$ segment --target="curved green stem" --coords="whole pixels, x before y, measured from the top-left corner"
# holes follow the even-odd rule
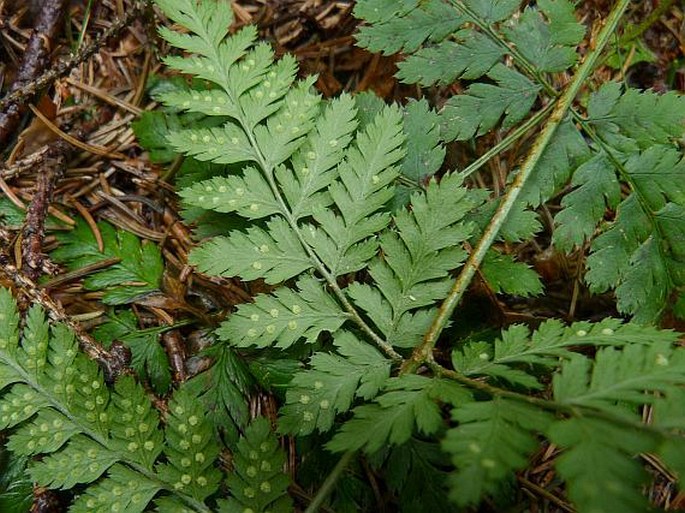
[[[492,158],[507,149],[530,130],[535,127],[546,118],[553,109],[556,104],[556,100],[551,100],[545,107],[509,133],[505,138],[486,152],[463,170],[461,174],[465,177],[469,176],[477,171]]]
[[[630,3],[630,0],[619,0],[611,12],[597,39],[595,47],[586,57],[576,74],[559,99],[545,127],[536,140],[527,157],[477,245],[469,257],[446,299],[441,305],[433,322],[422,342],[415,350],[411,358],[402,365],[402,373],[413,373],[425,362],[432,358],[432,353],[438,338],[464,294],[487,252],[495,240],[509,213],[514,206],[523,187],[533,173],[540,158],[552,139],[554,134],[568,113],[577,95],[592,72],[600,54],[611,38],[623,14]]]
[[[551,400],[544,399],[531,395],[514,392],[510,390],[499,388],[481,380],[468,377],[455,371],[443,367],[434,361],[429,361],[428,365],[437,376],[453,380],[466,386],[472,390],[477,390],[491,397],[499,397],[527,404],[556,414],[560,414],[572,417],[591,417],[606,421],[610,423],[635,429],[646,430],[656,434],[661,437],[668,437],[669,433],[664,429],[635,420],[621,414],[615,414],[610,411],[569,404],[565,404]]]
[[[355,451],[349,451],[344,453],[340,459],[326,479],[321,487],[316,494],[312,501],[306,509],[304,513],[317,513],[325,500],[331,492],[344,471],[356,453]]]

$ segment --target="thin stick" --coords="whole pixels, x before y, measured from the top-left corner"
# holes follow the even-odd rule
[[[36,78],[46,64],[51,50],[52,42],[61,27],[61,21],[67,0],[51,0],[44,3],[35,26],[24,51],[22,61],[11,89],[13,93],[20,91]],[[9,102],[2,105],[0,113],[0,148],[4,145],[16,132],[25,109],[22,102]]]
[[[51,202],[56,183],[64,173],[66,166],[66,153],[69,147],[63,141],[59,141],[49,148],[48,153],[43,161],[41,171],[37,174],[36,183],[36,189],[27,210],[25,225],[22,231],[22,267],[25,274],[33,280],[37,280],[45,268],[45,256],[42,249],[45,232],[45,223],[48,212],[48,207]]]
[[[353,457],[357,453],[354,451],[349,451],[344,453],[334,468],[328,476],[308,507],[306,509],[304,513],[318,513],[321,506],[332,490],[345,469],[348,465]]]
[[[141,1],[135,3],[125,16],[114,20],[110,26],[98,37],[90,44],[80,49],[78,52],[67,59],[58,63],[36,79],[26,84],[19,89],[10,93],[0,101],[0,110],[5,109],[7,105],[14,103],[22,104],[28,101],[34,97],[38,92],[55,80],[67,74],[74,68],[87,60],[101,49],[108,40],[116,35],[130,24],[133,19],[138,16],[145,3]]]

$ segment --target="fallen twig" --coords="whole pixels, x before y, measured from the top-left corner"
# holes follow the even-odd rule
[[[9,104],[23,104],[33,98],[39,91],[58,78],[64,76],[77,66],[87,60],[101,49],[107,41],[129,25],[140,13],[145,3],[141,1],[135,3],[122,18],[115,19],[107,29],[91,43],[81,48],[78,52],[67,59],[58,63],[38,77],[24,85],[20,88],[11,92],[4,98],[0,100],[0,110],[4,110]]]
[[[52,42],[61,26],[62,15],[68,0],[52,0],[46,3],[41,10],[35,27],[26,46],[22,61],[11,89],[12,94],[21,91],[38,76],[45,66],[51,50]],[[3,104],[0,114],[0,148],[15,133],[25,109],[24,104],[20,97],[13,101]]]
[[[49,318],[56,322],[60,322],[66,325],[72,330],[79,341],[80,346],[87,356],[96,361],[104,371],[107,381],[112,382],[120,375],[127,372],[130,359],[130,351],[122,344],[113,344],[109,351],[82,329],[80,325],[72,320],[66,313],[61,305],[56,302],[32,280],[19,271],[15,266],[10,263],[10,258],[3,250],[4,243],[0,248],[0,277],[12,284],[14,288],[22,294],[32,303],[39,304],[46,312]],[[9,234],[0,228],[0,239],[9,240]]]
[[[45,261],[42,249],[44,236],[45,221],[56,183],[64,173],[66,168],[66,156],[68,149],[68,144],[60,140],[50,146],[43,160],[41,172],[37,173],[36,184],[36,189],[27,210],[26,219],[22,233],[22,270],[31,280],[36,280],[44,270]]]

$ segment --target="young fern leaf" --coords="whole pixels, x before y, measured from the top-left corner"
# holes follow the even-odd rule
[[[375,397],[390,376],[391,362],[371,346],[360,341],[352,333],[342,330],[335,333],[334,344],[339,354],[320,352],[314,354],[309,361],[310,369],[296,373],[286,393],[286,404],[280,411],[280,429],[287,433],[306,435],[316,430],[323,432],[329,431],[333,426],[336,415],[349,411],[356,396],[368,400]]]
[[[402,162],[400,171],[403,177],[410,179],[417,185],[421,185],[429,177],[433,176],[441,167],[445,159],[446,149],[440,142],[444,139],[440,123],[440,119],[436,112],[429,108],[427,100],[423,99],[418,101],[412,101],[405,107],[404,128],[406,143],[406,155]]]
[[[528,78],[514,70],[498,63],[485,75],[495,83],[475,83],[468,88],[465,93],[451,97],[446,103],[442,112],[445,140],[467,140],[476,136],[480,136],[490,131],[502,120],[501,124],[504,129],[510,128],[520,122],[530,111],[542,87],[533,83]]]
[[[316,279],[310,276],[304,276],[297,283],[297,290],[282,287],[272,294],[257,295],[254,303],[241,306],[216,332],[219,337],[237,346],[249,346],[266,347],[274,344],[278,347],[287,348],[303,338],[310,343],[314,343],[322,331],[335,333],[350,316],[342,310],[333,298],[327,293]]]
[[[163,263],[160,249],[154,244],[147,242],[141,243],[140,239],[132,233],[116,229],[108,222],[99,222],[98,226],[104,246],[103,251],[98,248],[98,242],[92,230],[84,220],[78,220],[73,230],[63,234],[56,234],[61,246],[51,252],[51,256],[56,262],[65,264],[70,271],[110,259],[119,259],[107,268],[90,274],[84,281],[84,286],[87,290],[104,292],[102,301],[107,304],[118,305],[133,302],[140,296],[158,291],[160,286],[163,272]]]
[[[586,280],[593,292],[615,291],[620,312],[635,316],[639,322],[654,322],[669,306],[669,298],[677,294],[676,313],[685,312],[685,284],[681,276],[685,258],[677,250],[685,212],[682,186],[682,155],[672,143],[682,136],[685,107],[682,95],[623,90],[619,84],[606,84],[590,96],[585,117],[575,109],[553,137],[518,199],[534,208],[549,200],[570,181],[575,190],[562,198],[562,211],[555,217],[554,243],[565,252],[599,234],[591,246]],[[450,6],[443,2],[409,2],[393,9],[390,1],[361,0],[354,11],[371,24],[360,29],[360,44],[389,53],[400,51],[410,54],[400,65],[400,78],[427,86],[437,82],[448,83],[461,77],[476,81],[462,93],[449,99],[442,112],[444,138],[464,140],[483,134],[501,125],[506,129],[524,118],[541,92],[557,97],[545,74],[567,69],[576,62],[576,47],[586,31],[576,19],[572,3],[566,0],[545,0],[515,16],[518,6],[516,2],[485,2],[473,0],[452,0],[454,28],[447,21],[435,25],[435,32],[425,21]],[[612,224],[602,224],[607,207],[618,212]],[[422,20],[413,31],[409,20]],[[512,63],[503,64],[502,56],[509,55]],[[622,187],[632,192],[622,199]],[[484,74],[489,80],[485,84],[478,78]]]
[[[136,372],[139,378],[143,379],[148,378],[155,392],[159,394],[164,394],[168,392],[171,385],[172,379],[168,356],[159,340],[159,336],[173,327],[165,326],[142,329],[138,328],[136,315],[131,311],[122,311],[120,312],[111,312],[107,317],[107,321],[99,325],[93,332],[95,338],[108,348],[115,339],[123,342],[131,351],[131,366]]]
[[[361,27],[356,36],[358,45],[372,52],[388,55],[400,52],[410,53],[416,51],[426,42],[439,42],[456,30],[464,23],[464,19],[455,15],[453,8],[441,0],[431,0],[424,2],[419,2],[415,0],[394,3],[376,0],[358,2],[355,6],[354,13],[357,17],[373,23]],[[386,8],[386,13],[380,10]]]
[[[517,18],[513,17],[521,3],[510,0],[487,2],[481,0],[409,2],[394,10],[395,1],[361,0],[355,7],[355,15],[371,23],[360,29],[357,39],[360,46],[388,54],[402,52],[408,56],[399,65],[398,78],[405,82],[429,86],[436,83],[448,84],[458,79],[478,80],[485,75],[496,84],[475,82],[465,93],[449,99],[442,113],[446,140],[464,140],[489,131],[504,117],[503,128],[511,127],[527,115],[542,87],[514,69],[502,65],[503,56],[511,54],[524,62],[514,62],[530,75],[534,63],[535,73],[563,71],[576,62],[575,47],[582,39],[586,29],[575,19],[573,5],[565,0],[538,1],[537,8],[528,8]],[[475,24],[474,28],[464,28],[467,23]]]
[[[219,513],[230,513],[237,511],[260,513],[288,513],[293,511],[292,501],[286,493],[291,480],[284,472],[286,457],[285,451],[280,447],[278,439],[272,431],[268,420],[262,416],[252,421],[239,442],[233,456],[234,471],[226,478],[233,495],[230,499],[219,501]]]
[[[673,342],[665,340],[657,340],[648,345],[631,344],[619,350],[611,347],[602,349],[597,352],[594,362],[583,356],[576,354],[562,364],[561,372],[555,375],[553,383],[554,399],[562,404],[607,410],[617,410],[625,414],[627,406],[651,403],[655,396],[647,395],[645,391],[658,392],[667,395],[676,391],[679,385],[685,384],[685,350],[673,348]]]
[[[185,386],[193,388],[195,394],[204,405],[210,424],[222,432],[227,444],[233,442],[237,442],[239,431],[246,427],[249,419],[249,397],[254,381],[247,368],[246,364],[234,350],[225,344],[214,344],[202,353],[214,359],[213,366],[191,379]]]
[[[436,443],[423,441],[412,437],[407,443],[391,448],[383,465],[382,472],[390,488],[398,495],[403,513],[421,513],[428,511],[439,513],[448,513],[454,511],[454,506],[448,498],[447,484],[449,464],[449,458]]]
[[[376,397],[373,403],[357,406],[353,411],[353,418],[345,422],[327,446],[331,451],[340,452],[360,449],[371,455],[387,445],[400,445],[408,441],[416,429],[424,435],[434,435],[442,429],[444,424],[437,401],[448,403],[456,406],[471,401],[471,394],[455,382],[438,378],[430,378],[414,375],[407,375],[387,380],[382,394]]]
[[[552,441],[566,450],[558,459],[555,465],[559,473],[567,482],[568,494],[580,512],[601,512],[628,511],[635,512],[652,511],[640,488],[646,484],[648,476],[636,456],[641,453],[647,453],[655,449],[656,441],[649,433],[616,425],[610,422],[588,418],[575,418],[553,424],[549,434]]]
[[[400,111],[393,106],[384,109],[364,130],[358,133],[355,142],[346,153],[346,157],[337,168],[339,179],[330,184],[328,191],[341,215],[321,206],[314,207],[313,218],[321,228],[309,225],[304,228],[303,235],[334,277],[358,270],[377,253],[378,244],[373,235],[387,227],[390,221],[390,214],[381,211],[395,194],[391,185],[400,172],[396,166],[404,155],[403,143],[402,118]]]
[[[160,477],[169,483],[173,483],[175,489],[182,490],[200,503],[217,490],[221,477],[221,472],[213,465],[219,454],[219,448],[214,435],[214,430],[206,418],[203,405],[187,388],[181,388],[174,395],[169,404],[169,414],[166,420],[165,438],[167,442],[163,450],[168,462],[157,465],[156,470]]]
[[[532,372],[532,366],[553,367],[557,365],[560,358],[567,359],[574,357],[572,348],[583,345],[624,347],[631,344],[646,345],[650,343],[671,344],[677,339],[677,334],[632,324],[623,324],[620,320],[608,318],[598,323],[578,322],[566,327],[558,320],[545,321],[531,336],[530,330],[522,325],[515,325],[502,332],[502,336],[494,342],[494,346],[485,342],[475,342],[452,352],[452,362],[454,369],[467,376],[486,376],[507,381],[512,384],[532,388],[543,388]]]
[[[471,235],[472,225],[464,222],[465,215],[476,206],[471,200],[459,175],[445,175],[439,183],[431,182],[423,193],[413,195],[411,212],[403,210],[398,212],[394,218],[396,230],[388,230],[381,235],[380,242],[384,257],[373,260],[368,267],[374,286],[356,282],[348,287],[349,295],[359,307],[364,310],[391,343],[399,347],[413,347],[420,340],[430,316],[425,311],[411,312],[432,305],[447,295],[451,282],[448,272],[461,264],[467,256],[461,245]]]
[[[496,398],[490,401],[471,402],[454,409],[451,417],[459,423],[458,427],[449,430],[442,443],[443,449],[452,456],[452,461],[457,468],[457,472],[450,476],[451,489],[450,496],[456,503],[462,506],[478,504],[484,495],[494,494],[501,483],[516,471],[525,467],[531,454],[539,445],[535,434],[544,430],[551,422],[553,418],[550,414],[532,406],[523,403]]]
[[[504,28],[504,33],[510,41],[528,62],[535,63],[537,70],[544,72],[561,72],[573,66],[577,59],[576,47],[582,40],[586,29],[575,20],[573,4],[567,0],[543,0],[536,3],[540,9],[526,8],[519,19]]]

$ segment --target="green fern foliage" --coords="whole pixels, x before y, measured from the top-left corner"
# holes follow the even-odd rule
[[[116,230],[111,224],[104,222],[97,223],[104,247],[101,252],[94,233],[85,221],[79,220],[72,231],[56,235],[61,244],[57,249],[51,252],[51,256],[56,262],[65,264],[70,271],[78,269],[110,259],[116,259],[112,265],[105,269],[94,272],[84,279],[84,286],[87,290],[103,292],[103,302],[112,305],[131,303],[141,296],[158,291],[161,283],[163,268],[161,253],[158,247],[148,242],[143,244],[135,234],[122,230]]]
[[[286,460],[286,455],[272,431],[267,419],[260,417],[252,422],[239,442],[234,454],[233,471],[228,477],[227,482],[232,492],[232,497],[220,503],[219,511],[227,513],[235,511],[243,511],[285,513],[293,511],[292,501],[286,493],[290,482],[289,478],[283,471]]]
[[[455,405],[470,401],[470,393],[454,382],[440,379],[434,379],[413,375],[388,379],[383,389],[383,393],[376,398],[373,403],[359,406],[353,410],[354,417],[344,424],[328,445],[332,451],[341,451],[362,449],[368,453],[377,452],[387,444],[398,445],[406,443],[416,431],[426,435],[437,434],[444,426],[438,402]]]
[[[159,33],[186,56],[166,57],[167,65],[194,78],[191,85],[158,96],[169,109],[213,119],[216,124],[172,129],[166,141],[189,159],[215,167],[186,180],[179,194],[188,208],[242,221],[200,242],[189,259],[203,273],[263,281],[269,288],[230,313],[216,331],[217,377],[245,357],[261,380],[286,396],[279,413],[279,431],[341,455],[341,466],[359,450],[386,476],[391,490],[406,499],[408,511],[420,511],[420,505],[398,489],[421,469],[436,477],[435,491],[447,483],[450,500],[466,508],[498,494],[544,442],[553,442],[564,450],[556,467],[580,513],[623,511],[640,503],[644,475],[635,456],[649,450],[667,460],[667,448],[682,452],[682,422],[671,406],[685,380],[677,333],[614,319],[566,325],[551,319],[534,330],[512,325],[495,342],[474,338],[432,350],[437,323],[448,324],[438,303],[453,300],[454,280],[476,248],[501,200],[483,189],[469,189],[464,182],[472,172],[440,172],[447,142],[471,140],[496,130],[526,133],[543,120],[558,96],[549,74],[572,69],[585,31],[568,0],[545,0],[521,10],[519,1],[359,0],[354,11],[368,22],[358,37],[366,47],[387,53],[405,52],[398,76],[405,81],[434,86],[464,79],[471,82],[438,113],[423,99],[398,108],[365,95],[324,100],[312,90],[313,79],[298,80],[294,58],[277,58],[249,26],[229,35],[230,10],[212,1],[162,0],[157,3],[177,27]],[[553,242],[567,250],[590,243],[588,283],[597,290],[615,289],[621,310],[644,322],[655,320],[679,285],[680,188],[671,186],[671,170],[680,173],[675,142],[682,131],[677,113],[646,121],[631,114],[619,88],[607,84],[562,121],[500,233],[490,238],[504,243],[485,252],[482,275],[495,293],[540,294],[543,285],[530,267],[515,260],[508,243],[527,241],[541,226],[532,212],[570,184],[573,191],[562,198]],[[225,408],[244,435],[234,452],[229,501],[219,501],[221,510],[289,510],[281,449],[264,419],[250,425],[229,407]],[[180,437],[201,409],[191,399],[212,395],[205,386],[202,393],[183,388],[175,395],[165,433],[167,445],[152,471],[185,485],[188,500],[168,494],[158,499],[158,508],[207,498],[197,486],[202,475],[214,489],[219,475],[201,461],[183,465]],[[680,109],[679,98],[643,93],[630,97],[643,113]],[[593,480],[580,473],[579,463],[595,445],[602,445],[607,458],[594,459]],[[216,455],[209,428],[198,421],[196,437],[204,452]],[[629,267],[595,259],[604,250],[628,254]],[[647,406],[659,412],[664,425],[642,425],[640,415]],[[628,475],[618,486],[610,480],[613,467]],[[593,431],[611,425],[611,444]],[[406,472],[388,467],[390,462],[411,462]],[[645,260],[653,253],[651,268],[634,272]],[[615,487],[616,493],[597,494],[599,486]],[[214,394],[209,402],[231,402]],[[638,295],[623,289],[642,286]],[[552,394],[540,394],[551,381]]]
[[[562,209],[555,217],[554,245],[565,252],[591,241],[585,280],[594,294],[614,290],[620,313],[632,315],[640,322],[655,322],[676,300],[683,304],[683,256],[678,248],[683,229],[682,152],[675,143],[684,135],[685,107],[684,97],[673,92],[662,94],[625,89],[618,83],[608,83],[593,91],[586,106],[576,108],[554,135],[522,193],[523,202],[537,208],[570,184],[573,190],[561,198]],[[399,66],[399,79],[424,86],[450,83],[463,78],[472,82],[463,92],[448,99],[441,111],[443,140],[470,140],[497,129],[508,131],[527,118],[536,102],[553,102],[558,95],[547,74],[570,69],[577,60],[576,49],[586,30],[577,20],[572,3],[565,0],[548,0],[519,11],[518,2],[486,2],[465,0],[398,3],[378,0],[361,0],[355,7],[356,15],[367,22],[358,32],[359,45],[374,51],[406,54]]]
[[[0,399],[0,424],[3,429],[16,428],[9,437],[8,448],[19,455],[43,457],[29,466],[30,475],[39,485],[51,488],[70,489],[77,485],[90,485],[75,500],[70,511],[95,511],[114,510],[142,512],[155,495],[162,492],[193,511],[208,511],[202,500],[217,491],[220,474],[213,466],[218,453],[212,427],[207,421],[201,401],[183,389],[174,394],[165,434],[161,429],[160,417],[141,386],[128,376],[121,377],[110,393],[95,363],[79,353],[74,335],[61,323],[50,326],[40,308],[33,306],[27,314],[25,328],[20,331],[16,305],[9,291],[0,288],[0,369],[3,393]]]
[[[167,355],[159,340],[159,336],[166,331],[174,328],[168,326],[139,329],[135,314],[127,310],[119,312],[113,311],[107,316],[107,321],[97,327],[94,331],[95,338],[108,347],[114,340],[118,340],[126,344],[131,351],[131,366],[141,379],[148,379],[156,393],[163,394],[169,391],[172,379]]]
[[[469,0],[446,2],[435,0],[426,2],[410,1],[400,5],[391,1],[361,0],[355,7],[355,15],[368,23],[360,29],[357,38],[359,46],[389,54],[401,52],[407,57],[399,65],[398,78],[405,82],[429,86],[437,83],[449,84],[458,79],[477,80],[487,75],[488,83],[475,82],[464,94],[449,99],[443,111],[448,139],[465,139],[488,132],[503,119],[504,128],[512,126],[529,112],[542,87],[522,74],[501,64],[506,55],[519,56],[542,72],[564,71],[576,62],[575,46],[582,40],[585,30],[575,19],[572,4],[565,0],[538,2],[538,8],[528,8],[516,18],[512,16],[518,9],[519,3],[514,1],[492,2]]]
[[[281,429],[286,432],[304,435],[309,434],[316,429],[323,432],[331,429],[337,414],[348,412],[356,396],[369,400],[376,395],[390,376],[391,362],[385,358],[374,348],[358,340],[351,332],[337,331],[334,341],[338,354],[323,352],[316,353],[310,358],[308,370],[297,373],[287,391],[286,404],[281,410]]]
[[[550,423],[552,418],[548,413],[522,403],[496,398],[491,401],[472,402],[452,411],[453,420],[459,423],[458,427],[449,430],[442,444],[444,450],[451,455],[457,470],[450,478],[451,484],[451,498],[460,505],[478,504],[484,495],[495,493],[502,482],[510,478],[513,472],[525,467],[531,454],[539,446],[536,433],[544,430]]]

